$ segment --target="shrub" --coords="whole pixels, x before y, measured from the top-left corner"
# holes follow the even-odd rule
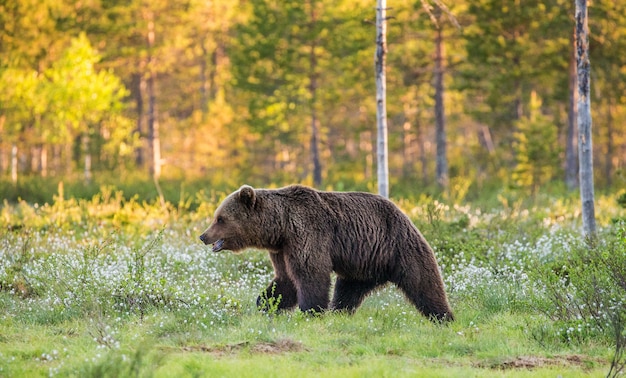
[[[542,310],[560,325],[560,335],[563,341],[568,343],[580,341],[595,336],[602,337],[613,345],[614,353],[609,371],[607,376],[614,377],[621,373],[626,366],[626,222],[619,222],[597,242],[588,241],[587,245],[582,245],[572,251],[571,255],[564,260],[562,264],[552,264],[545,268],[539,268],[539,278],[544,281],[547,301]]]

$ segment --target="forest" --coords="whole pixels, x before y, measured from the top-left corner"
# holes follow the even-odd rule
[[[234,188],[244,182],[254,185],[276,185],[299,182],[323,188],[376,190],[376,111],[374,78],[375,2],[359,0],[326,1],[146,0],[7,0],[0,4],[0,164],[2,187],[19,186],[24,178],[102,184],[140,178],[203,182],[213,187]],[[532,194],[545,187],[577,190],[576,79],[574,45],[574,1],[559,0],[522,2],[510,0],[455,1],[440,9],[441,2],[417,1],[388,1],[387,97],[389,164],[392,195],[419,190],[459,197],[500,187]],[[626,54],[626,1],[601,0],[590,2],[589,15],[595,185],[601,190],[624,186],[626,151]],[[449,181],[442,184],[435,169],[437,146],[445,142]],[[444,139],[436,137],[437,127],[444,131]]]

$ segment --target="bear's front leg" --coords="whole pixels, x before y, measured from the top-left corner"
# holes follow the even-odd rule
[[[273,307],[278,310],[284,310],[293,308],[297,303],[297,294],[295,285],[288,278],[282,279],[275,278],[264,291],[263,290],[257,299],[257,307],[261,310],[266,312],[271,311]]]
[[[289,269],[290,276],[295,284],[297,291],[297,300],[300,310],[304,312],[313,312],[313,313],[325,311],[328,307],[329,302],[330,280],[330,276],[332,269],[332,264],[325,264],[325,260],[319,260],[314,264],[304,257],[307,254],[303,253],[300,255],[288,256],[287,260],[290,270]]]
[[[280,310],[293,308],[298,303],[296,287],[293,282],[289,277],[287,273],[284,253],[270,253],[270,258],[274,267],[275,277],[266,289],[261,293],[257,299],[257,307],[264,311],[269,311],[274,307]]]

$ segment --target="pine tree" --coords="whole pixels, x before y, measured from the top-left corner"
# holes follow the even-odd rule
[[[541,102],[536,93],[532,91],[529,107],[530,115],[521,118],[516,124],[513,147],[516,159],[516,166],[512,174],[512,180],[517,187],[527,190],[534,195],[542,185],[554,178],[559,162],[559,150],[557,146],[557,129],[551,119],[541,113]]]

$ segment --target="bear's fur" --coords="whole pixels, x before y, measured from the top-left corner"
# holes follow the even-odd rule
[[[214,220],[200,238],[206,245],[213,244],[213,251],[228,250],[237,251],[250,247],[268,250],[275,272],[275,278],[257,300],[257,305],[266,310],[271,298],[276,298],[279,309],[288,309],[297,306],[303,311],[322,311],[328,308],[332,271],[337,275],[331,309],[353,312],[371,291],[390,281],[398,286],[421,313],[434,320],[445,321],[453,320],[453,314],[449,306],[443,283],[433,251],[423,236],[409,219],[390,201],[378,195],[358,192],[325,192],[298,185],[273,190],[257,189],[245,185],[225,199],[216,210]]]

